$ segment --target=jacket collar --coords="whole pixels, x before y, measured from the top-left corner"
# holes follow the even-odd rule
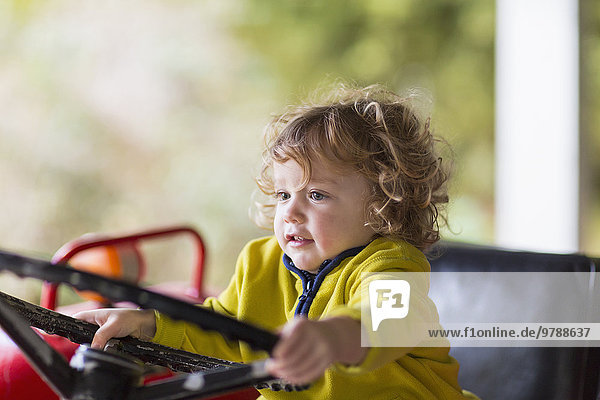
[[[303,292],[300,298],[294,315],[307,315],[313,300],[323,281],[326,275],[338,266],[346,258],[355,256],[363,250],[367,245],[349,249],[344,251],[332,259],[325,260],[320,266],[316,274],[302,270],[295,266],[290,257],[286,254],[283,255],[283,262],[286,268],[299,276],[302,282]]]

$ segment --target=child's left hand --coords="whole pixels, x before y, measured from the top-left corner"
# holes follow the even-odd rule
[[[285,325],[280,334],[280,339],[273,351],[272,357],[267,364],[267,369],[270,374],[280,377],[293,384],[303,384],[311,382],[322,376],[326,369],[335,362],[340,362],[348,364],[356,364],[364,358],[367,349],[360,346],[360,323],[347,317],[337,317],[314,321],[303,317],[294,319]]]

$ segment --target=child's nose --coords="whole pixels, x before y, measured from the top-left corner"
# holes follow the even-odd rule
[[[290,223],[300,223],[304,222],[305,218],[300,200],[297,198],[293,198],[289,200],[283,216],[285,222]]]

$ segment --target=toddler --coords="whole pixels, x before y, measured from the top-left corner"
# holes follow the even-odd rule
[[[292,383],[313,383],[307,391],[286,393],[261,390],[265,399],[464,399],[468,394],[462,391],[457,382],[458,365],[445,347],[401,348],[361,347],[360,296],[360,274],[383,272],[428,272],[430,267],[422,252],[439,239],[438,208],[448,202],[446,189],[447,173],[438,154],[428,121],[421,121],[411,107],[409,99],[399,97],[377,85],[357,90],[340,86],[324,102],[293,107],[274,119],[267,127],[262,169],[257,181],[259,188],[271,199],[258,205],[257,221],[274,229],[274,236],[254,240],[247,244],[239,256],[235,273],[228,287],[216,298],[207,298],[203,307],[273,330],[280,330],[281,337],[267,364],[268,372]],[[228,341],[215,332],[205,332],[191,324],[174,320],[153,311],[107,309],[80,313],[77,317],[100,325],[91,347],[102,348],[109,338],[129,335],[197,353],[242,362],[265,358],[266,354],[253,351],[242,342]]]

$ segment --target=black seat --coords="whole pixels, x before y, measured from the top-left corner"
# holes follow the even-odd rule
[[[503,399],[520,400],[586,400],[597,399],[600,367],[600,349],[595,347],[453,347],[450,353],[460,362],[459,381],[462,387],[475,393],[484,400]],[[550,254],[507,250],[496,248],[444,242],[436,246],[431,253],[430,260],[433,272],[596,272],[598,260],[577,254],[570,255]],[[438,307],[443,325],[444,310],[455,310],[476,304],[479,312],[484,313],[486,309],[499,300],[493,296],[474,295],[472,283],[462,281],[459,274],[452,274],[436,281],[433,274],[430,295]],[[593,303],[596,287],[591,283],[585,290],[589,290],[586,302]],[[503,284],[502,282],[489,282],[490,285]]]

